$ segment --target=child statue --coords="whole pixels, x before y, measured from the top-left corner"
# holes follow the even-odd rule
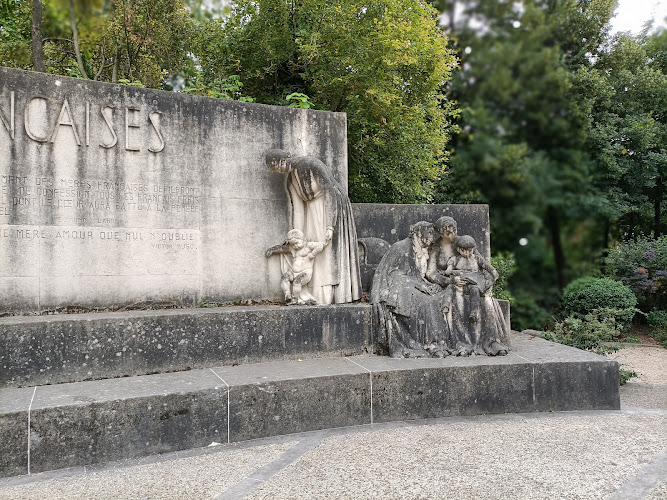
[[[480,296],[488,291],[493,285],[498,277],[498,273],[495,268],[482,257],[476,250],[476,242],[471,236],[465,235],[457,237],[454,244],[457,252],[447,261],[447,267],[443,274],[454,279],[454,284],[462,289],[463,293],[470,296],[470,314],[469,319],[470,323],[476,323],[479,318],[479,304]],[[445,293],[443,308],[443,312],[448,312],[455,292],[454,287],[449,286]]]
[[[274,254],[287,254],[292,256],[290,269],[281,276],[281,288],[285,295],[286,305],[318,305],[317,301],[310,292],[307,286],[313,275],[313,262],[316,256],[324,249],[328,242],[318,242],[312,241],[306,242],[302,231],[298,229],[293,229],[288,232],[285,243],[269,248],[266,252],[267,258]]]

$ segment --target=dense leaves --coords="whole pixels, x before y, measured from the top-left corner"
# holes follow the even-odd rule
[[[243,91],[258,102],[284,105],[288,103],[347,113],[348,127],[350,196],[356,201],[377,202],[421,202],[430,200],[433,182],[439,179],[443,171],[451,117],[456,113],[454,105],[444,99],[443,88],[456,64],[456,60],[444,36],[437,27],[435,11],[419,0],[347,1],[308,0],[298,2],[281,0],[233,1],[231,17],[207,24],[196,52],[205,78],[209,80],[233,74],[239,75],[245,86]]]

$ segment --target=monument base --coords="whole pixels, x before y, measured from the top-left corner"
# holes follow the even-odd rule
[[[506,357],[450,357],[443,359],[395,359],[371,355],[279,361],[74,383],[0,390],[0,440],[4,447],[0,459],[0,476],[17,475],[136,457],[210,445],[335,427],[447,416],[523,412],[582,410],[612,410],[620,408],[617,361],[524,334],[512,333],[513,350]]]

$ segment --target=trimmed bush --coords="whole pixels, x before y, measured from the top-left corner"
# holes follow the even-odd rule
[[[622,330],[629,325],[636,311],[637,300],[632,290],[627,286],[610,278],[599,278],[585,277],[574,281],[567,286],[563,292],[562,303],[565,315],[582,318],[601,308],[612,311],[618,328]]]

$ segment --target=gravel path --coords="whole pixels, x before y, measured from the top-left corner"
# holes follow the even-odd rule
[[[638,378],[629,379],[634,382],[643,382],[655,384],[667,384],[667,348],[652,346],[644,346],[637,344],[624,344],[620,350],[614,353],[609,354],[608,357],[617,360],[622,368],[631,369],[637,372]]]

